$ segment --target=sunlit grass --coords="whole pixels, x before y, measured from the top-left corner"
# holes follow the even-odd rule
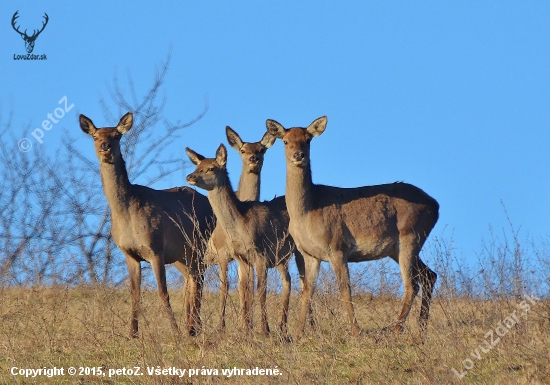
[[[419,311],[418,298],[409,317],[406,330],[402,335],[380,334],[381,328],[392,321],[400,308],[400,297],[360,294],[353,296],[358,320],[365,332],[358,338],[352,337],[338,295],[325,293],[316,294],[314,305],[318,329],[308,328],[303,339],[290,343],[282,343],[276,328],[280,310],[278,295],[268,297],[271,335],[265,339],[258,334],[248,337],[241,333],[237,296],[233,294],[229,300],[226,332],[216,331],[218,302],[217,294],[205,292],[202,313],[204,330],[198,337],[177,339],[173,336],[154,290],[144,291],[139,339],[129,339],[130,296],[128,291],[106,287],[52,288],[4,288],[0,293],[3,305],[0,309],[0,383],[116,383],[157,384],[214,383],[296,383],[300,384],[383,383],[550,383],[550,339],[547,332],[550,326],[550,302],[546,300],[537,301],[515,326],[489,351],[474,359],[471,354],[485,338],[487,333],[519,307],[520,300],[489,301],[469,299],[448,300],[436,297],[433,302],[428,335],[424,345],[420,340],[416,322]],[[15,366],[19,368],[68,367],[100,367],[104,370],[139,366],[146,375],[105,377],[88,375],[29,379],[11,376],[10,369]],[[218,369],[219,376],[148,376],[146,367]],[[279,368],[283,376],[257,378],[252,376],[222,377],[221,368]],[[179,324],[183,325],[181,291],[169,293]],[[291,301],[290,331],[294,330],[300,300],[295,294]],[[471,358],[475,366],[460,379],[451,369],[464,373],[463,362]],[[255,325],[259,325],[259,315],[256,308]]]

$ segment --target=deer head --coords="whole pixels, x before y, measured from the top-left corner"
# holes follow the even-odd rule
[[[263,164],[265,151],[266,152],[274,143],[277,138],[267,131],[259,142],[249,143],[243,142],[238,134],[227,125],[226,132],[227,140],[232,147],[239,152],[243,162],[243,170],[247,170],[252,173],[259,174],[261,171]]]
[[[15,31],[19,33],[25,42],[26,51],[31,54],[34,48],[35,41],[39,35],[44,29],[48,22],[49,18],[47,14],[43,16],[45,20],[41,29],[39,30],[34,30],[33,34],[30,36],[27,35],[27,30],[22,33],[16,25],[16,20],[19,16],[17,10],[12,18],[11,24]]]
[[[131,129],[133,122],[133,116],[131,112],[129,112],[123,116],[116,127],[108,127],[97,129],[92,121],[84,115],[80,115],[79,121],[82,131],[91,136],[94,140],[94,145],[97,156],[100,162],[113,164],[116,160],[121,159],[120,142],[122,135]]]
[[[317,119],[306,128],[296,128],[286,129],[279,123],[273,120],[266,120],[267,131],[284,142],[285,149],[285,155],[288,164],[292,164],[297,167],[305,167],[309,164],[310,148],[310,142],[313,137],[321,135],[325,130],[327,122],[327,116],[322,117]]]
[[[227,151],[224,145],[221,143],[216,153],[216,158],[212,159],[207,159],[203,156],[188,148],[186,148],[186,152],[192,163],[197,166],[195,171],[187,176],[187,180],[189,184],[211,191],[216,187],[221,185],[227,177],[226,165],[227,157]]]

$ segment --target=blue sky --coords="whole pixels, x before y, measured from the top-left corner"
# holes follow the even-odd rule
[[[213,156],[218,144],[226,141],[223,128],[229,124],[246,142],[259,140],[265,130],[265,119],[275,119],[286,127],[305,126],[321,115],[328,115],[327,131],[312,142],[314,182],[346,187],[402,181],[418,185],[440,202],[440,220],[432,234],[453,237],[458,252],[474,261],[491,226],[498,232],[508,227],[502,201],[515,227],[525,236],[546,237],[549,233],[549,188],[550,162],[546,153],[550,139],[550,2],[468,1],[453,2],[321,1],[146,2],[80,3],[64,1],[0,2],[0,85],[0,111],[4,118],[13,110],[13,136],[20,139],[24,128],[35,129],[57,106],[63,95],[76,107],[46,133],[41,146],[53,154],[60,148],[64,129],[72,133],[83,152],[94,158],[92,143],[79,129],[76,115],[83,112],[100,127],[114,122],[103,122],[99,98],[104,97],[116,71],[123,81],[129,70],[141,95],[151,86],[155,68],[171,50],[172,58],[164,89],[167,100],[165,116],[172,121],[193,119],[203,108],[208,94],[209,110],[204,118],[186,130],[185,135],[166,152],[183,157],[186,145],[207,156]],[[285,165],[280,141],[266,155],[262,186],[262,199],[284,194]],[[47,54],[47,61],[14,61],[14,54],[25,54],[24,42],[11,27],[10,20],[18,9],[21,29],[39,28],[45,11],[50,21],[37,40],[33,54]],[[229,153],[229,170],[235,185],[240,174],[240,159],[232,149]],[[179,173],[156,187],[185,184],[184,175]]]

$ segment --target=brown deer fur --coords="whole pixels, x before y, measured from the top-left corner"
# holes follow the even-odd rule
[[[402,310],[398,317],[394,330],[401,331],[420,286],[422,286],[422,305],[420,315],[420,328],[423,333],[427,323],[432,292],[437,276],[419,258],[420,250],[438,218],[439,205],[435,200],[417,187],[404,183],[400,183],[352,188],[342,188],[313,184],[311,174],[310,143],[313,137],[321,135],[326,128],[327,118],[322,116],[306,128],[296,128],[286,129],[276,121],[266,120],[268,131],[282,140],[285,148],[286,168],[286,195],[288,212],[290,216],[289,230],[305,260],[306,274],[297,333],[298,339],[303,333],[307,312],[318,276],[320,261],[330,262],[335,273],[351,325],[352,334],[358,335],[360,331],[354,312],[350,287],[348,263],[380,259],[389,256],[399,264],[404,284],[404,294]]]
[[[267,149],[273,145],[275,138],[266,132],[259,142],[243,142],[239,135],[227,125],[226,130],[227,140],[232,147],[239,152],[242,162],[242,169],[236,195],[240,201],[258,201],[260,197],[261,170],[263,165],[264,155]],[[210,239],[205,257],[205,261],[207,265],[217,264],[219,269],[220,289],[220,316],[218,329],[225,329],[225,317],[227,298],[229,286],[228,275],[228,265],[233,259],[230,248],[226,247],[226,237],[224,232],[218,223]],[[253,282],[249,282],[246,286],[248,300],[251,301],[253,286]],[[248,278],[252,279],[254,275],[248,274]]]
[[[123,134],[131,129],[133,122],[132,113],[126,113],[117,126],[97,129],[89,118],[80,115],[80,128],[93,138],[96,154],[100,162],[100,171],[104,190],[111,212],[111,229],[113,240],[125,256],[129,272],[132,298],[131,337],[137,337],[141,279],[141,267],[140,262],[145,261],[151,264],[157,283],[159,295],[175,333],[180,333],[170,304],[166,281],[165,264],[173,264],[185,277],[188,293],[184,293],[186,313],[187,331],[191,336],[196,333],[200,325],[200,309],[202,289],[203,258],[201,240],[211,224],[213,214],[206,197],[189,188],[175,188],[167,190],[156,190],[143,186],[130,183],[120,149],[120,140]]]
[[[226,246],[239,264],[239,291],[241,302],[242,316],[246,330],[252,329],[252,320],[250,291],[246,286],[251,282],[252,266],[256,269],[260,302],[263,335],[269,333],[266,304],[267,268],[276,267],[281,275],[283,292],[282,316],[279,330],[286,335],[286,329],[291,283],[288,271],[288,261],[294,249],[294,244],[288,234],[288,219],[284,197],[279,197],[267,202],[240,201],[232,190],[226,167],[227,153],[224,145],[220,145],[214,159],[207,159],[188,148],[186,151],[190,159],[197,167],[195,171],[187,176],[188,183],[207,190],[210,203],[217,219],[217,226],[214,231],[223,231],[226,239]]]

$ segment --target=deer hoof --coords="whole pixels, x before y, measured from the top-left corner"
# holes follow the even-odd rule
[[[399,334],[404,332],[404,326],[402,324],[398,324],[394,326],[393,331],[394,333]]]
[[[196,337],[199,333],[198,329],[194,326],[190,327],[188,332],[190,337]]]
[[[280,342],[283,343],[292,343],[293,341],[292,337],[288,335],[284,334],[281,334],[279,337]]]

